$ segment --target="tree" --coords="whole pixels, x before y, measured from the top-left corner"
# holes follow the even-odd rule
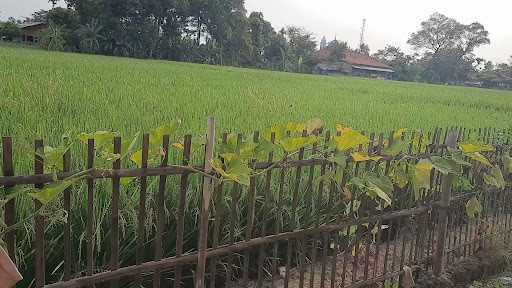
[[[333,40],[327,44],[327,48],[330,51],[329,56],[327,60],[331,62],[338,62],[342,60],[345,56],[345,53],[350,50],[349,49],[347,42],[341,42],[337,40]]]
[[[21,30],[16,23],[15,23],[11,21],[9,21],[2,23],[0,21],[0,40],[5,39],[3,40],[11,41],[21,35]]]
[[[60,51],[64,50],[65,42],[64,37],[63,39],[62,27],[59,26],[52,22],[49,23],[48,31],[47,31],[43,34],[42,41],[42,47],[47,48],[45,49],[56,51]]]
[[[286,37],[286,29],[282,29],[278,32],[273,34],[272,39],[269,46],[265,50],[265,58],[267,59],[268,63],[267,67],[271,69],[276,70],[286,71],[287,59],[289,50],[289,46]]]
[[[358,52],[365,55],[369,55],[370,53],[370,49],[368,45],[369,44],[361,43],[359,47],[358,48],[357,52]]]
[[[484,27],[483,25],[477,22],[475,22],[468,25],[463,25],[462,34],[458,37],[456,42],[457,48],[463,55],[467,55],[473,53],[474,49],[480,46],[490,44],[489,33]]]
[[[288,54],[289,61],[292,67],[290,67],[292,71],[302,73],[310,73],[316,64],[314,54],[316,50],[316,42],[312,34],[304,29],[295,26],[291,26],[286,29],[286,35],[288,42],[289,47]]]
[[[399,47],[389,45],[382,49],[378,50],[373,56],[380,61],[394,68],[395,73],[393,75],[394,79],[404,81],[417,81],[421,80],[420,76],[421,68],[417,60],[417,55],[408,55],[402,51]]]
[[[434,57],[428,58],[424,58],[425,64],[424,78],[429,82],[434,83],[462,84],[470,77],[473,72],[475,72],[473,64],[475,60],[472,56],[464,57],[460,57],[460,51],[455,49],[446,49],[438,52]]]
[[[267,55],[267,50],[271,45],[273,40],[276,33],[270,22],[266,21],[263,16],[262,12],[252,12],[248,18],[249,24],[249,32],[251,36],[253,57],[253,61],[252,65],[258,67],[265,67],[270,60]]]
[[[68,50],[75,51],[79,49],[80,40],[76,32],[76,30],[80,27],[80,23],[78,14],[73,10],[60,7],[56,7],[48,11],[47,15],[48,21],[52,22],[57,26],[61,27],[62,33],[65,43],[65,48]]]
[[[475,58],[473,54],[474,49],[482,45],[490,44],[488,31],[479,23],[475,22],[468,25],[464,25],[453,19],[439,13],[433,13],[429,19],[421,23],[421,29],[413,34],[407,42],[417,50],[424,51],[423,56],[424,76],[429,82],[440,83],[461,83],[472,76],[470,75],[475,72],[474,66]]]
[[[434,54],[443,49],[453,48],[457,40],[463,32],[462,25],[455,20],[439,13],[433,13],[428,20],[421,22],[421,29],[418,31],[412,34],[407,43],[411,45],[416,49],[420,50],[424,50],[433,54]]]
[[[92,53],[97,52],[100,48],[100,41],[106,38],[101,34],[103,27],[97,19],[93,19],[91,22],[81,26],[77,32],[80,38],[80,45],[82,50],[86,52]]]
[[[30,17],[26,17],[24,21],[25,22],[44,22],[44,23],[48,22],[48,14],[49,12],[50,11],[41,9],[41,10],[34,12]]]
[[[227,35],[227,49],[228,55],[231,61],[231,65],[238,66],[250,66],[251,61],[252,49],[253,48],[248,30],[248,20],[243,11],[239,10],[234,10],[227,18],[228,27]]]
[[[427,53],[434,55],[443,50],[457,50],[461,57],[465,56],[473,52],[475,48],[490,43],[489,34],[482,24],[475,22],[468,25],[464,25],[453,19],[439,13],[433,13],[428,20],[421,23],[421,29],[417,32],[413,33],[407,43],[411,45],[416,49],[423,50]]]
[[[196,37],[197,45],[200,45],[201,41],[201,35],[204,30],[204,25],[203,25],[206,21],[207,5],[207,1],[203,0],[190,0],[189,2],[190,16],[194,18],[195,19],[197,38]]]

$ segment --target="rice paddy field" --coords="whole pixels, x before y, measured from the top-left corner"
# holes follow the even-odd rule
[[[340,122],[361,130],[383,132],[398,128],[428,128],[453,126],[512,128],[512,92],[343,77],[329,77],[151,60],[143,60],[54,52],[0,45],[0,136],[13,136],[15,149],[15,169],[18,175],[32,171],[33,163],[33,140],[39,138],[45,139],[45,144],[58,145],[63,134],[76,135],[82,132],[105,130],[118,131],[125,137],[157,127],[172,120],[181,119],[182,123],[180,134],[204,135],[207,116],[216,116],[219,131],[246,132],[263,129],[274,124],[320,118],[331,127]],[[121,192],[121,266],[134,262],[139,184],[132,182]],[[110,185],[107,181],[98,184],[94,203],[97,229],[95,236],[97,249],[96,264],[108,267],[109,243]],[[73,269],[77,276],[85,269],[84,231],[87,220],[85,182],[73,188],[72,216],[67,220],[72,222],[74,258],[77,264]],[[62,227],[62,223],[51,223],[45,234],[50,241],[47,247],[47,276],[52,282],[62,279]],[[20,287],[33,287],[33,269],[33,223],[28,224],[18,234],[19,243],[16,257],[26,280]],[[199,195],[196,191],[200,178],[193,176],[185,214],[187,233],[185,244],[186,250],[192,250],[197,242],[196,233]],[[167,182],[166,215],[168,232],[165,256],[173,255],[175,223],[173,219],[178,200],[176,189],[180,179],[174,177]],[[32,200],[20,199],[17,203],[17,214],[22,219],[32,211]],[[83,151],[73,151],[74,165],[84,165]],[[148,195],[154,195],[159,185],[155,176],[148,184]],[[245,219],[245,201],[243,196],[238,218]],[[148,217],[145,230],[152,231],[154,225],[152,217]],[[255,219],[266,219],[265,211],[260,211]],[[286,183],[288,190],[294,178],[290,174]],[[57,201],[52,208],[62,209],[62,201]],[[147,248],[151,252],[151,235],[148,235]],[[147,215],[153,215],[152,206],[148,204]],[[244,229],[237,226],[242,238]]]
[[[425,128],[459,125],[467,127],[510,127],[512,112],[512,92],[459,87],[453,87],[345,77],[327,77],[163,61],[143,60],[65,53],[47,52],[43,50],[0,46],[0,135],[11,135],[22,141],[31,141],[38,136],[50,140],[57,139],[64,133],[75,133],[102,130],[116,130],[127,136],[157,126],[171,119],[181,119],[183,132],[196,134],[205,130],[207,116],[214,115],[220,129],[247,132],[287,121],[304,121],[317,116],[330,125],[341,122],[358,129],[381,131],[397,128]]]

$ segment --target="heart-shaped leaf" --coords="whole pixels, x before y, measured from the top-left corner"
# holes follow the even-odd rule
[[[437,156],[432,156],[431,159],[432,164],[435,169],[439,171],[443,174],[446,175],[450,174],[454,175],[458,175],[462,174],[462,168],[460,164],[459,164],[455,161],[451,159],[441,157]]]
[[[308,146],[318,142],[318,137],[314,136],[311,136],[307,137],[299,137],[287,138],[283,140],[282,139],[279,143],[284,150],[289,153],[292,153],[297,151]]]
[[[375,192],[378,197],[385,201],[386,205],[387,206],[391,205],[392,201],[389,195],[393,194],[393,185],[391,181],[388,177],[384,176],[378,177],[370,175],[369,175],[367,179],[367,188],[371,191]]]
[[[473,160],[474,160],[483,164],[487,166],[492,167],[492,165],[491,163],[485,156],[478,152],[472,152],[474,153],[470,153],[464,154],[467,156]]]
[[[461,144],[459,145],[461,149],[464,153],[487,152],[491,152],[495,151],[495,149],[492,145],[475,143],[464,143],[466,144]]]
[[[72,185],[79,180],[78,178],[76,179],[59,181],[45,186],[41,189],[36,192],[32,193],[28,193],[29,196],[36,199],[44,205],[48,204],[57,198],[61,193]]]
[[[356,148],[360,145],[364,145],[368,144],[369,140],[369,138],[357,131],[351,130],[344,133],[340,136],[335,137],[334,140],[336,144],[337,149],[341,151],[346,151],[350,149]]]

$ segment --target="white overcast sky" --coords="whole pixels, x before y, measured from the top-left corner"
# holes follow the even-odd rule
[[[261,11],[272,24],[276,30],[289,25],[294,25],[304,27],[315,35],[318,41],[324,36],[331,41],[335,36],[340,40],[344,40],[354,47],[358,44],[361,25],[363,17],[367,19],[366,40],[373,52],[389,44],[399,46],[410,52],[410,48],[406,43],[410,34],[418,29],[421,21],[425,19],[434,12],[440,12],[465,24],[475,21],[482,23],[490,33],[491,44],[477,50],[477,55],[493,61],[506,62],[512,54],[512,0],[392,0],[388,1],[376,0],[360,0],[356,1],[338,0],[246,0],[246,6],[249,12],[254,11]],[[0,18],[5,19],[10,16],[19,17],[28,16],[34,11],[40,9],[49,9],[48,0],[0,0]]]

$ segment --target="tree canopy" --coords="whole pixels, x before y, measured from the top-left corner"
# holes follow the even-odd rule
[[[407,43],[411,45],[417,52],[411,55],[407,55],[399,47],[389,46],[374,53],[375,57],[395,68],[395,79],[407,81],[419,81],[432,83],[466,85],[477,85],[483,87],[512,87],[512,77],[507,76],[510,66],[506,64],[502,64],[500,69],[475,56],[474,52],[476,48],[490,44],[489,33],[482,24],[475,22],[468,24],[463,24],[454,19],[439,13],[434,13],[426,20],[421,22],[420,29],[412,34]]]
[[[53,23],[53,32],[58,31],[59,38],[63,38],[63,49],[69,51],[144,58],[168,59],[170,60],[282,70],[293,72],[311,72],[314,65],[314,56],[317,44],[312,34],[300,27],[291,26],[277,32],[261,12],[253,12],[247,16],[244,0],[65,0],[66,8],[54,7],[49,11],[39,10],[24,21],[31,22],[35,21]],[[49,1],[53,6],[55,1]]]
[[[53,7],[50,11],[41,10],[34,12],[25,22],[49,22],[52,28],[42,41],[43,47],[68,51],[143,58],[166,59],[210,64],[249,67],[304,73],[312,73],[317,63],[324,61],[337,62],[349,51],[370,55],[370,47],[365,43],[353,50],[346,42],[335,40],[328,42],[324,36],[320,42],[320,49],[328,49],[330,53],[318,53],[317,42],[313,34],[301,27],[289,26],[277,31],[261,12],[253,12],[247,15],[244,0],[65,0],[66,8],[58,7],[50,0]],[[475,56],[474,49],[490,43],[489,33],[481,23],[463,24],[454,19],[439,13],[435,13],[420,23],[419,30],[411,34],[407,42],[416,52],[409,55],[398,47],[388,46],[371,55],[394,68],[395,80],[450,84],[481,83],[485,87],[508,81],[512,87],[511,64],[486,65],[486,61]],[[0,24],[0,37],[9,40],[21,35],[15,20],[11,20]]]

